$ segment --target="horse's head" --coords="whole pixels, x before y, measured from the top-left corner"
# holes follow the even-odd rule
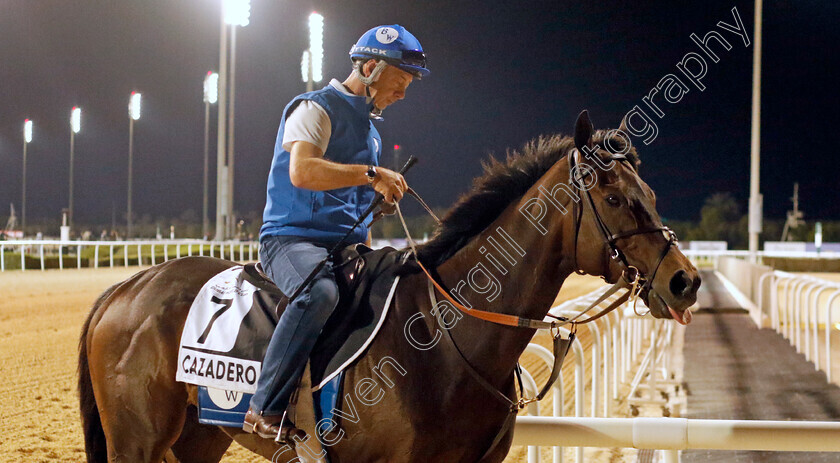
[[[675,235],[663,225],[655,207],[656,198],[652,190],[640,177],[638,171],[639,161],[635,149],[631,146],[624,121],[618,130],[596,133],[587,112],[583,111],[578,118],[575,129],[575,144],[577,151],[570,154],[569,163],[579,198],[575,203],[575,244],[576,266],[585,273],[601,276],[609,282],[616,282],[623,272],[634,273],[637,269],[645,282],[640,296],[656,318],[673,318],[683,324],[690,322],[691,314],[688,309],[695,301],[700,282],[698,271],[677,247]]]

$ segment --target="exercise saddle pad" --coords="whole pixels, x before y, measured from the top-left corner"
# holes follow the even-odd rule
[[[273,331],[289,299],[253,264],[229,268],[210,279],[202,288],[190,308],[179,348],[177,380],[200,386],[199,403],[219,409],[234,418],[229,423],[241,422],[251,395],[255,392],[263,358]],[[389,247],[374,251],[362,245],[352,245],[333,257],[333,266],[340,291],[340,302],[324,327],[310,356],[312,387],[329,402],[319,404],[320,397],[316,397],[316,409],[331,410],[340,395],[342,372],[364,353],[377,334],[385,319],[399,280],[395,274],[406,254]],[[225,425],[226,419],[201,419],[208,423]]]

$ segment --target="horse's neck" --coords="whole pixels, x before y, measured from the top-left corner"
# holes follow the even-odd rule
[[[539,184],[549,188],[561,180],[568,181],[568,165],[564,159],[559,162],[519,200],[511,204],[492,224],[441,266],[438,271],[456,299],[478,309],[517,315],[528,318],[542,319],[554,301],[563,282],[574,270],[572,251],[574,244],[571,206],[567,205],[568,213],[564,214],[553,208],[546,211],[544,234],[519,211],[532,198],[543,197],[538,190]],[[453,330],[453,337],[470,362],[494,384],[500,385],[508,378],[518,359],[533,335],[533,330],[502,326],[465,315]]]

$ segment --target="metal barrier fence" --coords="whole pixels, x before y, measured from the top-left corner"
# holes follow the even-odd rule
[[[741,250],[711,251],[685,250],[680,251],[692,260],[697,266],[707,266],[718,267],[718,261],[722,258],[726,258],[749,259],[750,255],[749,251]],[[766,257],[781,258],[822,259],[840,259],[840,253],[836,252],[790,251],[757,251],[757,256],[759,263]]]
[[[670,349],[673,338],[673,323],[635,314],[631,304],[627,303],[595,322],[583,326],[592,342],[584,347],[579,336],[572,345],[574,365],[574,417],[608,417],[613,413],[618,402],[620,384],[629,387],[628,412],[638,415],[641,405],[655,405],[661,407],[664,415],[669,415],[672,409],[678,409],[680,398],[674,393],[678,383],[675,371],[671,368]],[[607,286],[552,308],[549,313],[558,316],[575,316],[597,299],[606,290]],[[562,417],[565,401],[562,374],[553,389],[552,417]],[[530,343],[523,355],[533,354],[550,368],[554,360],[552,353],[539,344]],[[536,395],[537,387],[530,373],[523,368],[523,379],[526,395]],[[540,450],[538,446],[528,444],[528,463],[540,462]],[[563,461],[562,446],[554,446],[552,461],[556,463]],[[526,410],[527,414],[535,417],[540,415],[539,403],[532,403]],[[575,450],[576,462],[584,462],[583,446]],[[601,304],[606,306],[619,296],[614,295]],[[591,364],[590,377],[586,376],[587,358]],[[585,409],[586,396],[590,397],[590,408]],[[560,329],[563,335],[568,337],[568,330]]]
[[[90,267],[94,268],[150,264],[152,265],[172,259],[187,256],[207,256],[239,261],[254,261],[258,254],[258,242],[253,241],[241,242],[230,241],[220,242],[197,240],[92,241],[24,240],[0,241],[0,271],[7,271],[7,253],[21,267],[16,270],[38,269],[43,270],[56,264],[58,269]],[[27,261],[35,263],[27,268]],[[65,256],[70,250],[75,253]]]
[[[514,445],[528,445],[528,463],[540,462],[539,446],[553,446],[553,462],[562,462],[562,447],[576,445],[576,461],[583,462],[583,447],[622,447],[662,450],[665,462],[679,462],[679,449],[798,451],[840,451],[840,422],[805,422],[694,420],[666,417],[674,411],[678,411],[684,399],[677,392],[680,381],[670,359],[675,326],[672,322],[637,316],[626,303],[622,310],[617,310],[588,327],[594,343],[587,349],[575,341],[575,417],[562,417],[564,400],[562,382],[554,386],[553,417],[539,416],[539,404],[533,404],[527,410],[528,416],[518,417],[514,437]],[[831,379],[831,331],[836,320],[840,321],[840,308],[833,307],[840,297],[840,284],[808,276],[775,271],[768,267],[748,262],[749,253],[745,251],[684,251],[696,265],[712,266],[724,275],[724,283],[745,302],[752,318],[760,326],[770,324]],[[641,405],[659,405],[665,418],[609,418],[619,398],[619,385],[629,386],[628,403],[631,415],[636,415]],[[551,309],[553,315],[574,315],[597,298],[606,287]],[[553,361],[551,353],[541,346],[531,343],[525,353],[537,354],[548,365]],[[780,257],[838,257],[825,254],[773,252],[758,255]],[[537,388],[530,374],[526,376],[526,393],[535,393]],[[591,376],[588,381],[584,375],[587,357],[591,362]],[[591,408],[586,412],[584,404],[586,393],[591,394]],[[822,328],[825,340],[818,339]]]
[[[44,269],[48,267],[47,261],[56,261],[59,269],[83,268],[83,262],[92,261],[94,269],[100,267],[101,249],[108,249],[108,256],[113,256],[115,250],[119,252],[126,248],[130,250],[139,245],[138,253],[145,253],[148,259],[129,257],[129,251],[116,260],[123,259],[123,266],[136,265],[140,262],[158,263],[158,256],[151,249],[162,249],[164,254],[160,261],[169,260],[168,249],[175,247],[174,255],[180,257],[187,255],[206,255],[242,261],[248,255],[248,260],[255,260],[259,242],[253,241],[242,242],[234,241],[217,242],[194,239],[175,240],[109,241],[12,240],[0,241],[0,271],[10,270],[5,254],[14,254],[16,261],[20,263],[20,268],[13,269],[23,270],[37,268]],[[718,251],[704,251],[682,250],[696,265],[707,265],[717,267],[721,258],[732,258],[745,259],[749,257],[749,252],[736,250]],[[764,257],[820,258],[840,258],[840,253],[830,252],[806,252],[762,251],[758,253],[760,259]],[[378,240],[393,246],[401,246],[401,240]],[[94,249],[94,256],[82,257],[83,249]],[[65,258],[64,253],[73,249],[76,253]],[[116,265],[111,257],[107,264],[108,268]],[[34,260],[35,264],[27,267],[27,260]],[[141,247],[150,247],[150,251],[144,251]],[[66,266],[64,260],[71,260]]]
[[[762,275],[758,283],[760,288],[766,287],[769,297],[760,297],[757,305],[770,314],[770,327],[787,339],[799,353],[804,353],[806,359],[814,364],[815,369],[823,371],[826,375],[828,381],[832,382],[832,331],[836,320],[840,320],[839,308],[833,307],[840,294],[840,283],[805,275],[776,271]],[[822,359],[820,353],[820,337],[821,331],[824,339],[824,355]]]
[[[835,307],[835,303],[840,297],[840,282],[830,281],[805,274],[796,274],[777,270],[730,256],[718,256],[717,268],[725,278],[724,283],[731,283],[749,299],[747,306],[752,318],[758,326],[771,328],[788,340],[816,369],[824,372],[829,382],[833,380],[832,363],[832,332],[835,328],[835,322],[840,320],[840,307]],[[800,258],[804,254],[814,257],[812,253],[798,253]]]

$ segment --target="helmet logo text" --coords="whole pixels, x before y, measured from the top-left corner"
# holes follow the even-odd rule
[[[398,31],[392,28],[388,27],[382,27],[377,30],[376,34],[376,38],[380,43],[385,44],[389,44],[393,42],[397,39],[399,35]]]

